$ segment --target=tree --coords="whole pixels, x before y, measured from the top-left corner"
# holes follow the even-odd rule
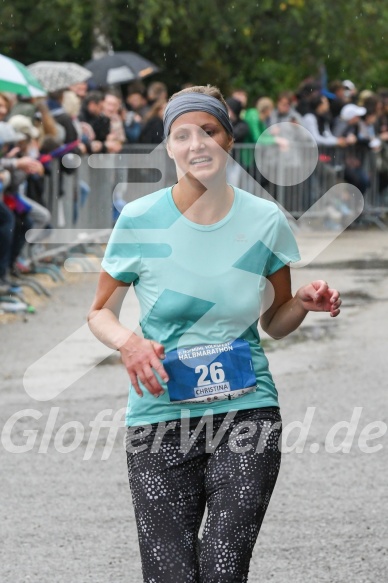
[[[349,0],[335,3],[311,2],[304,0],[263,0],[256,2],[249,0],[200,0],[189,4],[184,0],[86,0],[38,0],[33,5],[27,0],[13,0],[12,4],[2,4],[0,8],[0,20],[2,24],[0,51],[27,64],[40,60],[67,60],[83,63],[90,58],[98,35],[116,50],[133,50],[155,62],[163,70],[159,76],[175,91],[184,82],[217,84],[226,92],[235,86],[247,87],[253,99],[265,93],[273,96],[282,89],[296,88],[302,78],[317,74],[320,66],[325,65],[330,80],[350,78],[360,87],[376,88],[385,84],[384,74],[388,59],[388,49],[384,41],[388,7],[384,0]]]

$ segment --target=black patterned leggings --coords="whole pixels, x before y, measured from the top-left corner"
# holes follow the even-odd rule
[[[275,485],[280,466],[281,417],[278,408],[271,407],[219,414],[210,417],[194,418],[150,425],[142,428],[128,428],[127,439],[128,473],[137,524],[142,564],[144,583],[247,583],[251,555]],[[201,539],[197,539],[206,504],[208,512]]]

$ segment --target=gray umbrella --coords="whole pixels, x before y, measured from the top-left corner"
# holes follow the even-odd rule
[[[75,63],[67,62],[44,61],[40,61],[28,66],[28,68],[40,82],[47,92],[53,92],[67,88],[71,85],[85,81],[92,76],[92,73],[87,69]]]

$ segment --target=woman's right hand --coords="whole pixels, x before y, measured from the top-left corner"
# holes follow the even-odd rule
[[[153,396],[158,397],[164,393],[164,391],[155,374],[155,370],[166,383],[169,379],[168,376],[160,360],[165,359],[164,346],[154,341],[138,337],[136,334],[131,334],[130,338],[119,348],[122,360],[126,368],[134,388],[137,394],[142,397],[143,393],[139,385],[139,380]]]

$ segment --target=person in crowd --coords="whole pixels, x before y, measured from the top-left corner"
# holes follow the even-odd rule
[[[34,197],[29,196],[29,191],[36,193],[37,190],[43,191],[43,179],[44,169],[42,165],[37,173],[28,176],[26,172],[19,170],[13,172],[11,182],[8,188],[8,193],[18,195],[19,200],[23,201],[28,209],[28,218],[32,228],[41,230],[46,229],[51,225],[51,213],[42,203],[43,201],[38,202],[35,195]],[[25,139],[20,141],[18,145],[19,149],[18,157],[28,156],[32,156],[38,159],[39,155],[39,132],[29,117],[21,115],[15,115],[10,118],[9,123],[16,131],[23,134]],[[30,236],[29,241],[32,242],[38,241],[40,237],[39,233],[35,233]],[[40,181],[40,188],[32,183]]]
[[[240,144],[244,143],[249,133],[249,125],[240,117],[242,110],[242,104],[239,100],[232,97],[227,97],[226,103],[233,130],[234,144]],[[227,167],[227,179],[229,183],[238,186],[241,178],[241,169],[248,154],[243,147],[241,148],[232,148],[231,157],[236,161],[229,160]]]
[[[17,259],[25,243],[25,233],[34,226],[33,220],[36,220],[35,227],[47,226],[45,221],[50,219],[50,212],[28,198],[22,191],[25,187],[27,176],[36,175],[42,176],[44,171],[42,164],[28,155],[31,136],[36,139],[39,133],[32,123],[30,118],[19,115],[11,117],[12,122],[7,124],[15,136],[13,142],[1,140],[3,127],[0,128],[0,142],[2,142],[2,156],[0,160],[0,171],[2,175],[2,203],[0,213],[0,239],[7,246],[0,255],[0,278],[3,284],[12,287],[7,275],[14,267]],[[6,183],[4,179],[4,173],[7,177]],[[8,170],[8,174],[3,172]]]
[[[277,393],[259,337],[258,322],[262,307],[261,326],[272,338],[282,338],[297,329],[309,311],[326,312],[335,317],[340,313],[340,294],[323,280],[315,280],[292,293],[289,263],[300,259],[293,233],[278,205],[231,186],[226,182],[226,162],[233,143],[233,130],[224,100],[217,87],[199,86],[173,94],[165,109],[164,126],[168,154],[176,165],[177,183],[126,205],[115,226],[104,257],[97,290],[88,318],[90,329],[104,343],[119,352],[130,379],[130,398],[126,417],[128,473],[137,524],[144,581],[158,583],[210,581],[247,582],[251,556],[279,473],[281,418]],[[142,312],[142,338],[118,320],[124,295],[133,282]],[[268,285],[273,291],[273,303],[263,307],[261,291]],[[201,541],[197,538],[206,506],[208,511]],[[169,253],[150,253],[150,240]],[[210,437],[203,427],[204,418],[212,421]],[[189,447],[183,444],[182,435],[193,438]]]
[[[146,88],[142,82],[137,81],[130,84],[127,89],[127,94],[125,102],[128,109],[133,112],[139,116],[136,120],[141,123],[150,108],[147,98],[147,92]]]
[[[65,90],[60,90],[48,94],[47,104],[60,132],[56,137],[57,141],[64,146],[69,146],[73,154],[81,155],[85,152],[85,148],[78,136],[77,128],[71,115],[66,112],[63,105]],[[73,174],[75,169],[63,163],[63,158],[59,157],[59,192],[62,197],[65,193],[65,185],[64,176]],[[73,196],[76,197],[76,192]]]
[[[314,97],[309,100],[310,112],[305,114],[303,117],[303,125],[312,135],[318,146],[322,146],[333,147],[337,146],[342,147],[346,147],[350,142],[347,141],[346,137],[334,135],[331,130],[330,125],[330,108],[328,98],[320,94]]]
[[[378,151],[380,148],[382,143],[377,131],[378,113],[379,101],[376,95],[373,94],[363,100],[363,106],[367,112],[360,118],[358,125],[357,138],[360,143],[365,143],[371,150]]]
[[[157,103],[167,103],[168,97],[168,91],[167,87],[165,83],[155,81],[150,84],[147,88],[147,99],[148,103],[151,107]]]
[[[160,102],[165,103],[167,99],[167,89],[164,83],[156,82],[151,84],[147,89],[141,81],[134,81],[128,86],[125,104],[127,110],[124,121],[124,127],[128,142],[131,143],[143,142],[144,136],[144,125],[153,117],[155,126],[159,125],[157,120],[158,116],[155,117],[155,111],[150,112],[152,105]],[[150,129],[154,139],[160,140],[156,134],[160,133],[158,130]],[[146,133],[150,131],[148,126]],[[140,136],[143,132],[143,137]]]
[[[277,145],[282,150],[287,149],[289,143],[287,139],[279,135],[277,131],[273,134],[271,130],[267,131],[269,127],[271,115],[274,108],[274,102],[268,97],[263,97],[257,100],[255,108],[249,108],[245,111],[244,120],[250,129],[244,141],[246,144],[257,144],[259,141],[260,147]],[[255,153],[252,148],[248,148],[242,152],[241,158],[242,166],[263,186],[268,185],[268,179],[261,174],[260,170],[257,166],[255,160]]]
[[[23,171],[29,174],[40,174],[42,168],[39,161],[27,155],[15,157],[21,153],[17,142],[24,139],[23,134],[17,134],[11,125],[7,122],[0,121],[0,171],[8,170],[11,173],[17,170]],[[12,146],[10,149],[10,143]]]
[[[378,119],[376,125],[376,129],[380,138],[384,141],[388,141],[388,88],[381,88],[378,92],[379,105],[378,112]]]
[[[367,112],[366,108],[352,103],[347,103],[342,109],[339,117],[334,125],[333,131],[336,136],[355,136],[355,139],[352,139],[350,146],[353,145],[357,140],[357,131],[358,125],[360,118],[366,114]]]
[[[12,107],[10,112],[10,116],[15,115],[24,115],[33,119],[36,112],[36,108],[35,104],[36,98],[28,96],[20,95],[16,95],[16,100]]]
[[[84,82],[80,82],[72,85],[68,88],[69,90],[74,92],[79,98],[81,101],[86,97],[88,90],[88,84],[85,80]]]
[[[118,94],[111,92],[105,94],[102,104],[102,112],[110,121],[109,133],[107,139],[111,144],[111,151],[116,153],[121,151],[126,139],[123,122],[122,114],[122,101]]]
[[[139,114],[134,111],[123,108],[123,121],[124,129],[126,140],[129,144],[138,143],[140,135],[142,130],[143,120]]]
[[[276,108],[271,113],[269,121],[269,125],[284,122],[292,122],[302,124],[302,116],[298,113],[294,107],[294,94],[290,91],[282,91],[278,96],[276,104]]]
[[[328,87],[330,93],[335,96],[329,100],[331,120],[335,120],[340,114],[340,112],[343,107],[347,102],[345,96],[345,88],[340,80],[336,79],[331,82]]]
[[[243,119],[243,113],[246,109],[248,105],[248,93],[245,89],[241,88],[235,88],[231,93],[231,97],[239,101],[242,105],[241,116]]]
[[[65,110],[71,117],[80,142],[78,146],[79,151],[83,154],[99,153],[102,149],[102,143],[95,139],[95,133],[91,125],[86,122],[81,122],[79,118],[81,110],[81,106],[82,102],[78,95],[71,90],[64,92],[63,106]]]
[[[269,127],[271,118],[274,108],[274,102],[268,97],[263,97],[257,100],[255,108],[246,109],[244,120],[249,127],[249,133],[246,139],[246,142],[251,143],[256,143],[259,139],[263,145],[267,144],[268,145],[276,144],[281,148],[287,148],[288,144],[288,141],[282,137],[277,135],[273,135],[271,132],[267,132],[263,138],[262,135]]]
[[[129,144],[138,143],[142,128],[144,115],[148,112],[149,108],[146,96],[147,94],[146,89],[143,83],[136,81],[127,86],[127,91],[122,112],[122,117],[126,139]]]
[[[345,104],[354,102],[358,93],[355,84],[350,80],[343,80],[342,84],[344,88],[344,92]]]
[[[163,100],[153,104],[151,108],[144,118],[143,125],[139,138],[139,143],[150,144],[158,144],[162,142],[164,138],[163,131],[163,118],[166,102]]]
[[[0,122],[6,120],[12,107],[12,104],[8,96],[4,93],[0,93]]]
[[[249,133],[249,127],[247,123],[240,117],[242,109],[242,103],[237,99],[229,96],[226,100],[229,115],[233,127],[234,137],[234,143],[243,143],[248,135]]]
[[[368,89],[363,89],[365,90],[360,91],[357,97],[357,105],[363,107],[367,107],[368,103],[368,109],[372,110],[372,103],[377,115],[379,112],[380,100],[378,95],[374,92]]]
[[[64,90],[60,90],[48,94],[47,105],[56,123],[59,128],[58,135],[56,136],[60,143],[67,144],[76,141],[78,138],[77,131],[70,115],[65,110],[63,106]]]
[[[299,86],[295,94],[297,102],[295,108],[302,117],[311,112],[311,100],[314,100],[322,95],[321,83],[313,78],[310,78],[303,81]]]
[[[348,103],[341,109],[340,117],[334,127],[333,131],[340,139],[344,139],[349,147],[345,153],[345,168],[344,177],[346,181],[355,186],[364,194],[370,185],[370,178],[364,168],[364,157],[369,144],[369,139],[360,138],[359,133],[361,117],[367,115],[367,108],[358,106],[353,103]]]
[[[80,113],[81,105],[81,100],[75,92],[71,90],[66,90],[63,95],[63,102],[62,102],[64,110],[71,118],[74,126],[76,130],[78,139],[80,140],[78,147],[80,153],[85,154],[86,152],[91,150],[89,142],[87,146],[86,141],[84,137],[81,123],[78,118]]]
[[[385,197],[385,206],[387,206],[388,198],[387,194],[388,180],[388,88],[381,88],[378,92],[379,104],[377,120],[375,125],[377,137],[381,140],[381,147],[376,156],[376,169],[378,173],[378,185],[379,193]]]
[[[81,123],[87,124],[93,129],[94,134],[89,132],[89,141],[93,141],[93,152],[110,153],[116,153],[118,150],[117,142],[110,137],[110,119],[103,112],[103,108],[104,94],[98,91],[91,91],[86,96],[82,102],[80,112],[78,118]],[[84,132],[87,133],[88,129],[84,126]]]
[[[313,203],[322,193],[322,185],[324,185],[324,190],[328,191],[333,186],[337,183],[339,178],[338,169],[342,168],[339,162],[343,157],[338,156],[337,151],[333,148],[341,148],[344,152],[346,148],[354,142],[352,136],[337,136],[333,134],[330,125],[331,119],[329,102],[327,97],[323,95],[317,95],[309,99],[310,111],[303,116],[303,125],[310,133],[314,139],[319,149],[320,156],[318,160],[317,171],[315,175],[318,179],[318,188],[313,189],[310,195]],[[341,200],[341,210],[336,209],[334,205],[330,204],[327,210],[329,214],[326,220],[326,228],[338,228],[341,224],[343,216],[347,215],[350,211],[347,204],[347,195]]]
[[[11,179],[10,171],[6,170],[1,170],[1,158],[0,160],[0,295],[8,293],[11,283],[8,279],[8,271],[11,260],[12,245],[13,239],[13,234],[15,226],[15,218],[13,213],[4,202],[3,197],[3,193],[9,184]]]
[[[269,128],[271,116],[274,108],[274,102],[268,97],[263,97],[257,100],[255,108],[246,109],[244,120],[249,127],[249,133],[245,141],[251,143],[256,143],[265,131]],[[288,142],[281,137],[273,135],[270,132],[266,134],[265,138],[261,138],[262,143],[271,144],[271,145],[275,143],[282,147],[287,147]]]
[[[16,115],[22,115],[30,118],[34,124],[38,128],[42,139],[46,136],[51,136],[58,139],[63,133],[59,128],[51,114],[45,99],[42,97],[39,98],[16,95],[16,101],[9,112],[8,117],[9,119]]]

